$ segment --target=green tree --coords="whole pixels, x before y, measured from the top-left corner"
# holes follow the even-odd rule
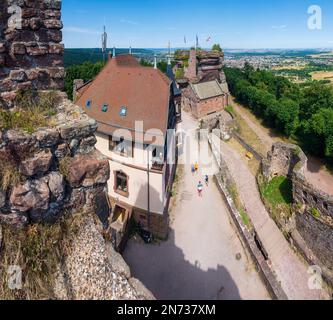
[[[104,66],[104,62],[100,61],[95,63],[89,62],[84,62],[83,64],[77,65],[73,65],[67,68],[66,67],[65,86],[65,91],[70,99],[74,98],[73,97],[73,81],[76,79],[83,79],[84,82],[86,82],[93,79],[102,69]]]
[[[220,44],[215,44],[212,46],[212,50],[215,51],[222,52],[222,48],[221,48]]]
[[[276,127],[288,136],[290,136],[295,133],[298,127],[299,123],[299,107],[298,103],[288,98],[284,98],[279,101],[279,108],[275,111],[277,111],[276,116]]]
[[[333,108],[333,92],[330,86],[323,85],[317,82],[314,82],[309,86],[304,89],[300,105],[301,111],[301,119],[308,119],[322,108]]]

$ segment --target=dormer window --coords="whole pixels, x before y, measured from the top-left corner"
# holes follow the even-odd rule
[[[86,103],[86,108],[91,108],[92,101],[91,100],[87,100]]]
[[[102,112],[107,112],[108,110],[108,104],[103,104],[102,108]]]
[[[122,106],[120,110],[120,116],[122,117],[126,117],[127,113],[127,107],[123,106]]]

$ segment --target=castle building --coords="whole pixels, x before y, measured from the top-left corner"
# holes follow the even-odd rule
[[[120,232],[125,232],[128,223],[132,216],[144,228],[160,238],[166,238],[168,231],[168,209],[171,191],[176,165],[176,143],[174,139],[167,139],[167,130],[177,128],[177,116],[176,107],[180,100],[180,93],[172,80],[156,68],[156,60],[155,67],[142,67],[132,54],[114,55],[94,80],[80,86],[76,93],[76,103],[84,109],[89,116],[97,120],[98,126],[96,147],[110,160],[111,177],[108,183],[109,193],[113,209],[114,227]]]
[[[196,118],[201,119],[211,115],[220,113],[229,103],[229,91],[224,72],[222,70],[224,58],[223,52],[213,51],[192,50],[188,51],[183,51],[180,55],[182,59],[188,57],[188,66],[184,68],[184,79],[176,79],[182,87],[182,106],[184,110],[191,113]]]
[[[196,118],[200,119],[210,115],[215,114],[221,111],[228,105],[229,101],[228,87],[226,83],[220,83],[216,80],[212,81],[202,83],[190,84],[188,88],[184,90],[183,103],[184,110],[191,112]]]

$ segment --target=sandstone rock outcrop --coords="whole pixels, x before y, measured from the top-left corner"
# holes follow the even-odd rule
[[[177,64],[177,68],[184,68],[184,78],[186,78],[188,82],[193,83],[206,82],[210,81],[217,80],[221,83],[226,83],[226,78],[224,73],[222,69],[223,68],[224,54],[223,52],[215,51],[211,51],[197,50],[197,53],[193,50],[180,50],[176,52],[175,59]],[[183,79],[176,79],[181,83],[179,83],[182,88],[185,86]]]
[[[67,178],[69,182],[72,187],[77,187],[81,185],[85,187],[91,187],[97,184],[105,184],[110,176],[110,172],[109,163],[107,159],[102,157],[98,152],[94,152],[86,156],[86,155],[79,154],[73,158],[69,159],[67,164],[68,168],[68,174]]]
[[[28,176],[32,176],[40,174],[43,174],[48,171],[52,162],[52,158],[53,156],[50,150],[44,150],[38,153],[37,153],[31,158],[26,159],[21,162],[20,167],[20,171],[23,175]]]
[[[199,79],[199,82],[203,82],[215,80],[215,79],[222,83],[226,81],[224,73],[222,70],[224,58],[224,53],[216,51],[200,51],[197,55],[197,64],[198,66],[197,75]]]

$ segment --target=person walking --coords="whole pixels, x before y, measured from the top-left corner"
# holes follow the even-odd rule
[[[199,169],[199,165],[197,161],[194,166],[195,168],[195,172],[198,173]]]
[[[208,187],[209,184],[209,179],[208,175],[205,175],[205,182]]]
[[[197,189],[199,197],[202,197],[203,185],[200,180],[199,183],[197,187]]]
[[[195,171],[195,167],[192,163],[191,168],[192,177],[194,175]]]

